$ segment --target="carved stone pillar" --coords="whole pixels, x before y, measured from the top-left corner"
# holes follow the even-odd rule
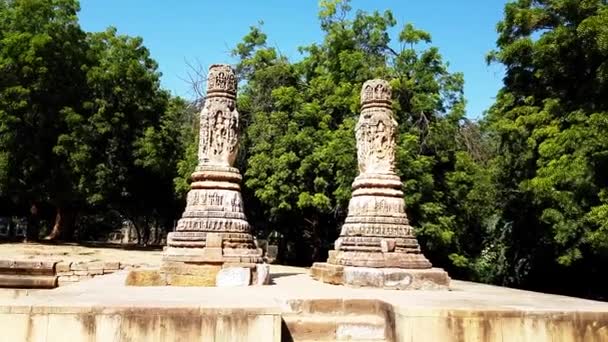
[[[219,273],[220,268],[237,267],[250,269],[254,279],[256,264],[262,263],[262,251],[257,247],[245,215],[239,184],[242,178],[239,170],[233,167],[238,148],[239,126],[239,114],[236,108],[236,98],[237,82],[233,69],[227,65],[212,65],[208,72],[207,95],[203,108],[200,114],[200,127],[198,155],[198,164],[192,176],[191,189],[188,194],[186,208],[174,232],[168,234],[161,271],[168,275],[168,282],[178,284],[187,283],[194,286],[199,282],[210,282],[212,273]]]
[[[445,271],[434,268],[422,253],[406,214],[401,181],[395,172],[395,139],[397,131],[397,123],[394,118],[391,107],[391,88],[387,81],[375,79],[364,83],[361,94],[361,113],[355,129],[359,172],[352,185],[353,191],[349,205],[348,214],[339,237],[335,243],[335,249],[329,252],[327,263],[316,263],[311,270],[312,277],[329,283],[401,289],[434,288],[447,288],[450,279]]]

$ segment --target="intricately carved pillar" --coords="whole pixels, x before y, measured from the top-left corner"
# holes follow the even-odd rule
[[[397,131],[397,125],[392,112],[391,88],[387,81],[375,79],[364,83],[361,93],[361,113],[355,130],[359,173],[352,184],[353,192],[349,205],[348,214],[339,237],[335,243],[335,249],[329,252],[327,263],[316,263],[311,270],[312,277],[329,283],[401,289],[434,288],[447,288],[450,279],[445,271],[434,268],[422,253],[406,214],[401,181],[395,172],[395,139]]]
[[[256,264],[262,263],[262,252],[256,245],[244,212],[243,203],[239,184],[242,178],[239,170],[233,167],[237,155],[239,131],[239,114],[236,108],[236,98],[237,82],[233,69],[227,65],[212,65],[208,72],[207,94],[203,108],[200,114],[200,127],[198,157],[198,164],[192,176],[191,189],[188,194],[186,208],[174,232],[168,234],[161,271],[167,274],[170,283],[172,278],[177,280],[173,283],[189,283],[193,285],[202,280],[195,277],[210,278],[210,273],[219,272],[220,268],[236,267],[250,269],[254,279]]]

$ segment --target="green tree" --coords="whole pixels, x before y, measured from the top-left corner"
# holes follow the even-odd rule
[[[429,46],[431,35],[406,24],[397,38],[398,44],[392,44],[388,31],[397,24],[390,11],[369,13],[358,11],[352,15],[349,1],[322,1],[319,16],[321,27],[325,35],[323,42],[301,48],[303,58],[292,64],[274,48],[266,46],[266,37],[259,27],[254,27],[233,52],[239,60],[237,67],[244,82],[239,99],[239,109],[243,114],[245,137],[243,144],[247,162],[245,166],[245,195],[253,199],[250,204],[256,227],[265,231],[278,230],[294,247],[296,261],[305,262],[322,259],[338,233],[337,227],[343,221],[357,168],[354,129],[359,111],[359,94],[362,83],[367,79],[379,77],[390,79],[394,90],[394,110],[400,125],[398,152],[399,173],[403,177],[409,216],[418,230],[418,234],[435,261],[448,266],[454,264],[466,271],[481,248],[480,244],[471,244],[470,235],[483,225],[483,215],[490,211],[492,191],[488,191],[489,177],[477,174],[480,168],[461,139],[468,123],[464,119],[463,76],[449,72],[437,49]]]
[[[87,52],[86,35],[79,27],[76,14],[79,8],[78,3],[70,0],[54,0],[50,1],[34,0],[2,0],[0,6],[0,193],[13,201],[35,209],[43,203],[49,203],[59,209],[78,198],[70,169],[65,167],[66,159],[54,151],[58,138],[66,129],[65,116],[72,112],[82,112],[86,86],[84,70],[87,64]],[[62,212],[58,210],[56,216],[56,226],[63,222]]]
[[[188,103],[180,99],[173,99],[161,88],[157,63],[152,59],[141,38],[118,35],[114,27],[99,33],[84,33],[77,21],[78,2],[74,0],[0,0],[0,165],[0,199],[22,206],[24,213],[31,205],[33,213],[46,217],[42,209],[49,207],[53,211],[48,239],[71,238],[75,221],[90,221],[85,216],[107,211],[117,212],[131,220],[137,228],[140,242],[147,242],[151,225],[170,227],[180,204],[174,193],[173,181],[179,161],[183,159],[184,134],[181,129],[191,114]]]
[[[497,153],[493,161],[501,211],[500,219],[505,228],[501,233],[501,242],[487,252],[495,258],[500,255],[501,268],[491,270],[495,281],[505,284],[591,296],[605,296],[607,283],[602,279],[600,266],[608,261],[608,139],[605,134],[608,124],[608,4],[601,0],[577,1],[569,0],[535,1],[520,0],[506,4],[504,18],[498,25],[497,50],[489,54],[488,61],[501,63],[507,68],[503,86],[487,117],[488,130],[496,139]]]
[[[68,159],[79,192],[91,207],[107,207],[118,211],[129,219],[137,229],[139,242],[147,242],[151,224],[170,226],[176,206],[173,190],[173,179],[176,175],[176,166],[181,157],[180,122],[188,105],[181,99],[170,100],[168,93],[160,88],[160,74],[157,70],[157,63],[152,59],[141,38],[117,35],[116,29],[111,28],[104,32],[90,34],[87,40],[90,48],[89,53],[94,61],[86,73],[88,97],[84,105],[84,114],[72,112],[65,118],[69,129],[59,137],[59,144],[54,151]]]

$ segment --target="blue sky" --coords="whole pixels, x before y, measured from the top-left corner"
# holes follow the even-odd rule
[[[189,69],[186,62],[199,63],[205,67],[214,63],[234,63],[229,52],[249,30],[249,26],[256,25],[259,20],[264,20],[263,30],[268,36],[268,42],[294,61],[299,59],[298,47],[323,40],[317,16],[318,0],[238,0],[226,1],[192,0],[165,1],[135,0],[81,0],[80,22],[86,31],[100,31],[109,26],[115,26],[120,33],[143,37],[145,44],[159,64],[163,85],[175,95],[194,98],[186,79]],[[392,37],[396,40],[396,32],[406,23],[411,22],[418,28],[431,33],[434,43],[450,66],[450,71],[464,73],[467,104],[467,116],[477,119],[491,104],[502,83],[503,69],[498,65],[486,65],[484,57],[488,51],[494,48],[496,39],[495,25],[501,18],[506,0],[467,0],[463,1],[445,0],[354,0],[350,3],[354,10],[360,9],[366,11],[391,9],[398,23]]]

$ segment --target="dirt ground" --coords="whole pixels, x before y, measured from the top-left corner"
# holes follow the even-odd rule
[[[117,261],[132,264],[143,264],[153,266],[160,265],[162,249],[157,248],[138,249],[115,245],[89,245],[67,244],[21,243],[5,242],[7,243],[0,243],[0,260],[37,260],[81,262],[106,261]]]

